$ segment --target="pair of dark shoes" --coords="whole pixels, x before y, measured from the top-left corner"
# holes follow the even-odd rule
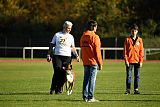
[[[50,94],[53,95],[54,94],[54,90],[50,90]]]
[[[139,91],[135,90],[134,93],[135,95],[139,95],[141,93]]]
[[[55,94],[61,94],[63,92],[59,91],[55,91]],[[50,94],[53,95],[54,94],[54,90],[50,90]]]
[[[141,93],[139,91],[135,90],[134,93],[134,95],[139,95]],[[130,91],[128,90],[123,94],[129,95],[130,93]]]

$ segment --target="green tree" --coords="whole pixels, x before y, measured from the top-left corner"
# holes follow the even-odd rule
[[[15,16],[16,17],[21,16],[25,14],[28,14],[30,12],[26,9],[25,9],[23,5],[21,5],[21,0],[1,0],[0,3],[0,9],[1,15],[10,16]]]

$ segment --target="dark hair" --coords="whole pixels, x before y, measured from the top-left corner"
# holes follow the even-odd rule
[[[92,20],[91,19],[88,23],[88,30],[93,31],[94,30],[94,26],[95,27],[98,25],[96,21]]]
[[[133,29],[138,30],[138,26],[136,24],[132,24],[134,25],[131,25],[131,29]]]

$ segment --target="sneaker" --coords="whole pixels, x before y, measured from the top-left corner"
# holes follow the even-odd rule
[[[67,95],[69,95],[69,91],[67,91]]]
[[[136,90],[134,93],[135,95],[139,95],[140,93],[140,92]]]
[[[87,102],[99,102],[99,100],[97,100],[93,98],[94,99],[91,99]]]
[[[50,90],[50,94],[53,95],[54,94],[54,90]]]
[[[129,95],[130,93],[130,91],[128,90],[123,94]]]
[[[82,101],[87,102],[88,102],[88,99],[85,99]]]

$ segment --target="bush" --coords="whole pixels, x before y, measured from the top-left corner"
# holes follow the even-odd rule
[[[149,55],[145,58],[148,60],[160,60],[160,54],[157,54],[153,55]]]

